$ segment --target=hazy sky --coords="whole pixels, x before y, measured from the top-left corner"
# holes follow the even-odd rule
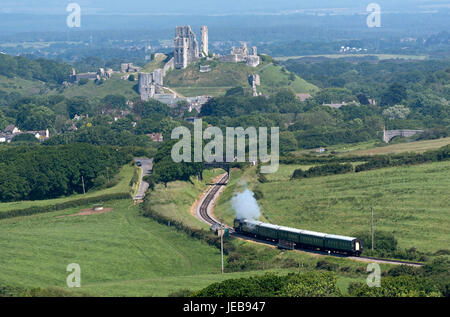
[[[381,5],[385,12],[412,12],[432,10],[438,10],[444,8],[450,9],[450,0],[444,0],[190,0],[171,0],[167,1],[155,0],[41,0],[0,0],[0,12],[7,13],[65,14],[67,4],[74,2],[79,4],[85,14],[199,14],[203,15],[246,14],[292,13],[304,10],[313,10],[334,9],[338,12],[347,13],[363,12],[369,3],[375,2]]]

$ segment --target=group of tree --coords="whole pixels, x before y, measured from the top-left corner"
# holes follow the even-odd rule
[[[12,56],[4,54],[0,54],[0,74],[9,78],[19,77],[25,79],[31,80],[32,79],[52,84],[61,84],[65,81],[70,81],[71,66],[67,64],[42,58],[33,60],[20,56]]]
[[[352,164],[348,163],[341,164],[339,163],[331,163],[329,164],[320,165],[312,167],[305,171],[301,169],[296,169],[293,174],[291,178],[292,179],[310,178],[313,177],[331,175],[348,173],[353,172],[353,168]]]
[[[172,149],[177,140],[172,140],[164,143],[158,150],[153,160],[153,173],[149,179],[150,183],[162,183],[165,185],[170,182],[178,180],[185,181],[190,181],[191,176],[199,176],[205,165],[201,162],[179,162],[175,162],[172,158]]]
[[[0,152],[0,202],[24,200],[39,200],[59,197],[79,193],[87,192],[93,188],[97,188],[106,185],[126,162],[131,160],[130,154],[120,148],[102,147],[86,144],[72,144],[60,146],[19,146],[9,147]]]

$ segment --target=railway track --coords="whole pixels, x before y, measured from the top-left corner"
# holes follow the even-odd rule
[[[215,225],[222,226],[229,229],[230,234],[234,237],[247,240],[270,245],[277,246],[277,243],[268,241],[246,236],[241,234],[235,233],[233,228],[225,224],[223,224],[212,216],[211,212],[215,201],[220,192],[219,191],[228,183],[229,179],[228,174],[225,174],[219,181],[219,182],[212,186],[201,201],[196,211],[197,217],[198,218],[211,226]],[[422,263],[411,262],[398,260],[392,260],[373,257],[368,257],[362,256],[358,257],[339,254],[329,253],[323,251],[306,249],[300,249],[296,248],[295,250],[305,252],[326,256],[332,256],[351,259],[362,262],[401,265],[405,265],[417,267],[423,266]]]
[[[214,225],[222,225],[227,228],[232,229],[232,228],[226,225],[221,223],[217,220],[210,214],[214,201],[220,190],[224,186],[228,183],[229,179],[228,174],[225,174],[207,193],[203,198],[198,207],[196,212],[199,219],[211,226]]]

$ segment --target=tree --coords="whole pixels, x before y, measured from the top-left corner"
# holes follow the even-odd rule
[[[25,130],[43,130],[48,128],[53,127],[56,117],[56,116],[52,110],[44,106],[37,106],[32,104],[28,104],[23,106],[19,108],[19,113],[16,124],[20,129]]]
[[[398,104],[407,99],[407,91],[406,87],[397,83],[393,83],[395,84],[390,85],[386,91],[383,94],[381,98],[381,105],[384,106],[388,106]]]
[[[390,120],[396,119],[400,119],[403,120],[407,118],[410,113],[411,112],[409,108],[403,105],[395,105],[384,110],[382,114]]]
[[[37,143],[39,142],[37,138],[32,134],[28,133],[22,133],[24,134],[15,135],[11,141],[12,142],[24,142],[33,143]]]
[[[78,82],[79,85],[81,86],[86,85],[89,81],[89,79],[85,78],[81,78]]]
[[[360,104],[363,105],[367,105],[369,104],[369,100],[365,94],[364,94],[361,93],[357,95],[357,98]]]
[[[126,105],[127,100],[124,96],[120,95],[106,95],[101,101],[101,103],[105,108],[110,109],[117,109],[121,110],[127,108],[127,103]]]
[[[237,86],[239,87],[230,88],[232,89],[227,90],[225,96],[244,96],[245,94],[243,87]]]
[[[80,115],[85,114],[90,112],[90,103],[88,98],[84,96],[79,96],[71,98],[67,101],[67,105],[70,118],[72,118],[76,115]]]

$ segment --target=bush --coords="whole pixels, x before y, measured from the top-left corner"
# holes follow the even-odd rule
[[[79,83],[80,86],[85,85],[89,82],[89,80],[85,78],[81,78],[83,79],[80,79],[78,83]]]
[[[296,274],[292,273],[285,276],[280,276],[273,274],[268,274],[261,276],[256,276],[248,278],[232,279],[223,281],[219,283],[215,283],[193,294],[193,296],[200,297],[273,297],[277,296],[288,297],[321,297],[340,296],[342,295],[336,285],[336,279],[333,273],[325,272],[306,272],[308,273]]]
[[[441,294],[435,285],[426,279],[414,276],[405,275],[395,276],[396,277],[389,276],[382,279],[380,287],[370,287],[363,283],[351,283],[348,290],[350,296],[363,297],[439,297]]]
[[[258,189],[256,189],[252,192],[254,193],[254,198],[257,200],[259,200],[263,198],[264,196],[262,191]]]
[[[268,181],[267,177],[263,174],[259,174],[258,177],[258,181],[261,183],[267,183]]]
[[[186,289],[182,289],[175,291],[168,294],[168,297],[190,297],[193,292],[192,290]]]
[[[337,174],[342,174],[346,173],[353,172],[353,166],[349,163],[342,164],[338,163],[329,163],[331,164],[326,164],[313,167],[307,170],[306,172],[301,169],[295,170],[291,178],[292,179],[306,178],[313,177],[323,176]]]
[[[321,260],[317,262],[316,267],[317,269],[322,270],[332,271],[336,272],[339,268],[339,265],[334,263],[329,262],[325,260]]]

